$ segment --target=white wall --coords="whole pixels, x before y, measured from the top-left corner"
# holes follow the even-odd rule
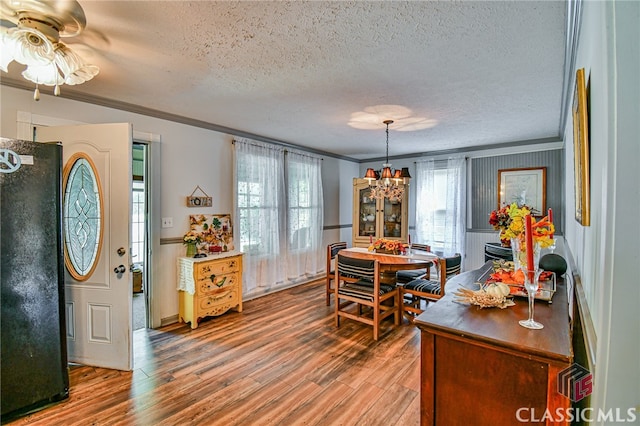
[[[586,78],[590,78],[591,226],[583,227],[574,218],[573,136],[571,112],[567,110],[568,118],[565,130],[566,164],[566,202],[565,235],[567,245],[576,261],[597,336],[595,383],[592,403],[595,409],[622,409],[624,414],[628,408],[636,407],[637,423],[640,423],[640,316],[637,309],[640,304],[640,246],[640,229],[638,225],[640,214],[640,177],[638,164],[640,159],[640,86],[638,78],[640,71],[640,3],[620,1],[612,2],[589,2],[582,2],[583,11],[575,69],[585,68]],[[604,420],[595,424],[606,424]]]
[[[159,166],[161,170],[160,189],[155,195],[160,197],[160,210],[155,216],[159,222],[163,217],[172,217],[174,227],[161,229],[158,239],[181,238],[188,228],[188,215],[203,213],[233,213],[233,168],[232,136],[209,130],[128,112],[41,94],[41,101],[35,102],[30,91],[0,85],[0,101],[1,109],[0,136],[11,138],[18,137],[16,124],[18,111],[65,120],[88,123],[130,122],[135,131],[160,135],[161,154]],[[334,227],[324,232],[323,241],[337,241],[342,238],[340,224],[350,224],[351,200],[351,178],[357,174],[357,163],[326,156],[323,161],[323,189],[325,200],[324,226]],[[154,270],[153,297],[153,325],[157,327],[163,322],[169,322],[178,317],[178,300],[176,288],[176,258],[185,254],[185,247],[181,244],[164,244],[159,246],[158,267]],[[213,199],[213,206],[209,208],[187,208],[185,197],[191,194],[198,185]]]
[[[324,219],[325,227],[331,227],[324,231],[323,240],[325,246],[333,242],[342,241],[346,241],[350,247],[352,238],[351,229],[352,195],[352,178],[358,174],[358,163],[338,159],[329,157],[325,157],[323,161],[322,172],[324,199],[325,208],[324,211]]]

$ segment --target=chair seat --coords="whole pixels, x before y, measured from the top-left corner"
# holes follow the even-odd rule
[[[413,291],[425,293],[429,293],[437,295],[441,295],[441,286],[440,282],[422,279],[417,279],[403,285],[405,291]]]
[[[427,271],[426,269],[416,269],[414,270],[401,270],[396,273],[396,280],[401,283],[407,283],[414,280],[418,279],[426,275]]]
[[[374,301],[373,291],[374,287],[372,282],[365,280],[360,280],[353,283],[347,283],[342,287],[339,288],[338,293],[342,295],[350,296],[365,300],[372,302]],[[380,295],[382,295],[395,291],[397,287],[390,285],[380,284]]]

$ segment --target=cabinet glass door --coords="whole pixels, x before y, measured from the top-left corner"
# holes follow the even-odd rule
[[[377,227],[376,200],[370,197],[370,189],[367,187],[359,190],[359,200],[358,225],[358,236],[363,237],[375,236]]]
[[[402,235],[402,230],[404,225],[402,222],[403,218],[402,209],[402,201],[391,201],[385,198],[384,201],[383,234],[384,238],[400,238]]]

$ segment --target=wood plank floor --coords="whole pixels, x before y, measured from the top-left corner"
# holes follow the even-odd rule
[[[81,366],[74,366],[70,372],[70,399],[13,422],[12,425],[345,425],[419,425],[419,330],[405,320],[401,326],[394,328],[392,320],[384,324],[379,342],[373,340],[371,326],[343,319],[339,330],[334,327],[333,306],[325,306],[324,281],[317,281],[246,302],[243,313],[232,312],[202,321],[195,331],[185,324],[175,324],[156,330],[139,330],[134,333],[134,372],[128,372]]]

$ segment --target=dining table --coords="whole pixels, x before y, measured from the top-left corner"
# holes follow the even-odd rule
[[[438,256],[431,252],[414,249],[404,254],[393,254],[370,251],[366,248],[358,247],[350,247],[339,251],[338,255],[342,254],[354,258],[369,260],[378,260],[381,277],[380,278],[381,283],[392,284],[396,284],[396,272],[401,270],[426,269],[426,276],[428,279],[430,267],[437,261]]]

